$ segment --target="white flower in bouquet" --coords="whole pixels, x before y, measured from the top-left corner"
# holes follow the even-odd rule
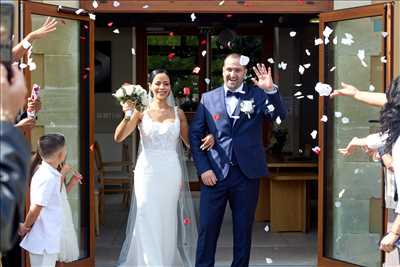
[[[126,101],[130,101],[134,104],[135,109],[141,112],[148,106],[147,94],[146,90],[139,85],[135,85],[124,83],[113,95],[122,106]],[[130,118],[130,113],[126,115]]]

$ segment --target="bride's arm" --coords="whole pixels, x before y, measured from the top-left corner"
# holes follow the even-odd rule
[[[130,119],[125,118],[120,122],[115,131],[114,138],[114,140],[118,143],[122,142],[122,141],[136,129],[139,123],[142,118],[143,114],[139,112],[135,109]],[[123,110],[126,114],[126,111],[130,109],[132,110],[132,107],[130,103],[125,103],[123,106]]]
[[[185,146],[190,147],[189,136],[189,128],[186,116],[182,110],[178,108],[178,114],[180,122],[180,136]]]
[[[180,132],[180,136],[186,147],[190,148],[189,133],[189,128],[188,124],[187,119],[184,113],[181,109],[178,109],[178,114],[180,121],[180,128],[181,126]],[[214,146],[215,142],[213,135],[209,134],[201,140],[203,142],[200,148],[203,150],[208,150],[212,148]]]

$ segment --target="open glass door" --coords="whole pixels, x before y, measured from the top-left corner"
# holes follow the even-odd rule
[[[34,149],[38,137],[44,134],[55,132],[63,133],[66,138],[68,150],[68,162],[84,176],[83,184],[76,186],[68,195],[68,200],[71,208],[73,222],[79,245],[79,260],[69,263],[59,263],[58,266],[94,266],[94,211],[93,190],[94,186],[93,173],[93,152],[89,149],[94,140],[94,98],[93,51],[94,23],[87,14],[76,15],[75,9],[27,1],[23,1],[24,15],[24,35],[40,27],[47,17],[55,17],[58,21],[57,30],[49,34],[46,38],[36,41],[32,47],[32,52],[29,56],[36,65],[36,70],[26,72],[27,85],[31,88],[34,83],[41,86],[41,94],[42,110],[38,113],[37,125],[31,134],[31,142]],[[25,266],[29,266],[28,257],[26,257]],[[23,62],[27,62],[29,58],[25,58]]]
[[[318,266],[360,266],[377,267],[382,265],[383,255],[378,249],[380,239],[385,228],[384,217],[383,177],[380,163],[374,161],[364,153],[357,152],[346,158],[338,153],[336,149],[345,147],[352,137],[363,137],[378,130],[379,109],[359,103],[348,97],[337,97],[333,99],[320,97],[319,108],[319,119],[325,114],[329,120],[325,123],[321,122],[319,128],[319,144],[321,151],[319,158],[318,259]],[[320,36],[324,40],[323,31],[328,27],[333,30],[328,44],[320,45],[320,68],[319,81],[332,85],[333,90],[341,87],[341,82],[352,84],[361,90],[382,91],[389,85],[391,73],[391,4],[387,3],[336,11],[320,14]],[[337,36],[337,45],[332,41]]]

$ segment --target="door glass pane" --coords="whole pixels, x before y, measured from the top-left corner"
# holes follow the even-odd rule
[[[347,158],[338,153],[337,149],[346,147],[347,143],[354,137],[364,137],[371,133],[377,132],[379,115],[379,109],[359,103],[349,97],[337,97],[331,100],[326,99],[328,105],[326,111],[329,119],[326,125],[325,152],[326,150],[325,169],[324,246],[324,256],[363,266],[380,266],[381,254],[378,248],[382,226],[382,177],[380,163],[374,161],[362,151],[357,151]],[[325,82],[329,84],[334,88],[340,88],[341,82],[352,84],[361,90],[368,91],[371,85],[381,92],[383,86],[382,39],[381,35],[382,27],[382,21],[381,16],[328,23],[329,27],[335,30],[331,37],[338,36],[338,42],[336,46],[332,41],[327,45],[325,55]],[[345,33],[351,34],[355,42],[350,46],[342,43],[342,38],[346,38]],[[357,55],[365,52],[364,65]],[[336,67],[335,71],[330,71],[332,67]]]
[[[196,111],[196,104],[199,99],[199,76],[194,69],[199,66],[200,62],[199,57],[199,37],[192,35],[147,35],[148,51],[148,71],[150,72],[156,69],[165,69],[169,72],[172,84],[172,88],[176,102],[184,111]],[[190,90],[184,89],[185,87],[190,88]],[[190,92],[189,96],[184,93]]]
[[[38,137],[44,134],[59,132],[65,136],[68,150],[67,162],[71,165],[74,170],[80,171],[85,179],[89,178],[88,154],[85,150],[89,128],[86,122],[88,114],[84,107],[88,106],[86,102],[88,89],[88,75],[87,71],[89,34],[88,26],[78,21],[66,19],[59,19],[56,31],[52,32],[45,38],[36,41],[33,45],[31,58],[36,65],[36,69],[32,71],[32,84],[38,84],[41,88],[40,96],[42,104],[42,110],[38,113],[37,125],[33,131],[31,144],[35,144]],[[68,195],[68,199],[71,210],[74,229],[77,236],[80,252],[80,258],[88,257],[89,227],[89,207],[88,180],[81,185],[76,185]],[[32,30],[39,28],[47,18],[43,15],[32,15]],[[67,182],[72,177],[68,176]],[[64,215],[69,212],[64,210]]]

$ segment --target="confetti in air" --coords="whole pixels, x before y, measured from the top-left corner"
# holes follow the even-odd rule
[[[248,62],[249,64],[250,59],[249,57],[242,55],[240,57],[240,65],[245,66],[247,66]]]
[[[317,91],[318,92],[320,96],[328,96],[330,95],[332,91],[332,87],[328,84],[323,84],[325,83],[318,82],[315,87],[315,91]]]
[[[99,5],[97,1],[95,0],[92,2],[92,4],[93,8],[97,9]]]
[[[190,17],[191,17],[192,22],[194,22],[196,20],[196,16],[195,13],[192,13]]]
[[[369,91],[373,92],[374,90],[375,92],[375,88],[372,84],[370,85],[369,86]]]
[[[283,69],[281,70],[286,70],[287,66],[287,63],[283,61],[280,61],[282,62],[278,64],[278,68]]]
[[[316,139],[318,132],[315,130],[313,130],[310,134],[312,138],[312,139]]]

